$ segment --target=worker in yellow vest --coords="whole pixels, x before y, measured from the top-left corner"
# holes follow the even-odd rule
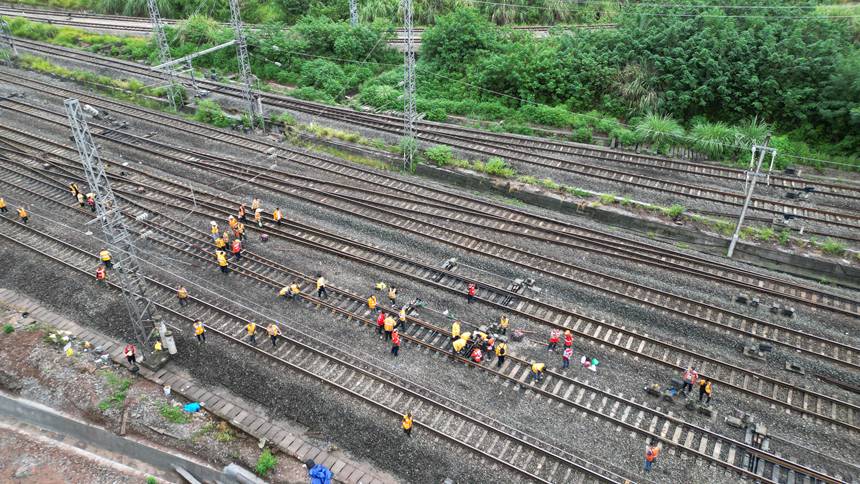
[[[273,219],[277,225],[281,225],[283,218],[283,214],[282,212],[279,208],[275,208],[272,214]]]
[[[0,197],[0,213],[7,213],[8,211],[7,205],[6,202],[4,198]]]
[[[218,238],[215,238],[214,242],[216,249],[221,250],[225,249],[227,244],[225,240],[220,237],[216,237]]]
[[[367,303],[368,307],[372,313],[376,313],[377,309],[377,299],[375,295],[370,295],[372,296],[368,297]]]
[[[318,298],[322,298],[327,297],[327,291],[326,287],[328,282],[320,273],[317,276],[316,286],[317,290]]]
[[[509,326],[509,319],[507,315],[503,314],[500,318],[499,323],[499,327],[500,331],[499,332],[503,335],[505,335]]]
[[[210,233],[213,240],[219,237],[220,231],[216,221],[210,221]]]
[[[278,337],[281,333],[280,329],[275,323],[271,323],[267,328],[267,332],[270,337],[273,347],[276,347]]]
[[[407,306],[404,305],[400,310],[399,313],[397,327],[400,331],[406,331],[407,315]]]
[[[460,322],[456,320],[455,320],[452,325],[451,332],[451,338],[452,340],[456,340],[460,338],[461,330]]]
[[[411,412],[407,412],[402,419],[402,427],[404,432],[407,436],[411,436],[411,432],[413,427],[413,418]]]
[[[253,322],[249,322],[246,326],[245,328],[248,335],[251,343],[255,345],[256,345],[256,329],[257,325]]]
[[[388,291],[388,297],[393,308],[394,304],[395,306],[398,289],[395,287],[390,287]]]
[[[225,252],[221,250],[216,250],[216,256],[217,262],[222,272],[226,274],[229,273],[228,261]]]
[[[540,363],[532,362],[531,367],[531,371],[527,383],[533,379],[537,382],[541,382],[543,380],[543,376],[545,371],[545,363]]]
[[[112,269],[113,265],[112,262],[112,258],[110,252],[106,249],[102,249],[99,253],[100,259],[107,269]]]
[[[205,333],[206,331],[205,327],[202,321],[198,319],[193,324],[194,332],[199,344],[205,343],[206,337]]]
[[[25,224],[27,224],[29,219],[29,215],[27,211],[24,207],[19,207],[17,210],[20,220]]]
[[[389,315],[384,320],[383,328],[385,335],[385,340],[390,340],[393,331],[395,327],[396,323],[395,319]]]
[[[181,307],[187,306],[188,302],[187,301],[189,294],[187,290],[184,286],[180,286],[177,291],[177,296],[179,303]]]

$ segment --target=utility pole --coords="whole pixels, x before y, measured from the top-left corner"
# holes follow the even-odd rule
[[[64,103],[71,129],[84,170],[87,184],[95,195],[97,219],[100,221],[114,264],[111,274],[115,274],[123,295],[137,345],[141,353],[148,358],[151,354],[152,333],[157,330],[165,331],[164,324],[156,328],[159,318],[155,313],[154,306],[146,294],[146,282],[138,264],[134,242],[127,228],[122,211],[112,191],[104,166],[90,132],[80,104],[77,99],[67,99]],[[165,352],[160,352],[159,357],[166,358]],[[152,362],[156,362],[159,358],[152,358]]]
[[[764,144],[760,145],[754,144],[751,149],[752,153],[749,169],[746,171],[745,188],[746,197],[727,253],[727,257],[731,258],[739,238],[742,225],[752,198],[755,186],[759,177],[765,176],[769,177],[770,172],[774,164],[777,149],[767,147],[770,137],[769,133],[765,139]],[[767,153],[771,153],[771,160],[770,167],[767,174],[762,174],[761,169],[764,159]],[[755,159],[758,152],[758,160]]]
[[[355,28],[358,24],[358,13],[357,0],[349,0],[350,25]]]
[[[415,51],[412,15],[413,13],[412,0],[403,0],[402,6],[404,14],[405,45],[404,94],[404,169],[411,170],[413,166],[414,156],[417,145],[415,126],[416,111],[415,96]]]
[[[18,53],[11,34],[11,30],[7,22],[0,17],[0,37],[4,43],[8,44],[11,54],[11,56],[13,59],[18,57]]]
[[[252,91],[252,77],[247,46],[243,30],[238,0],[229,0],[229,4],[231,13],[231,23],[233,27],[235,36],[239,68],[242,96],[248,109],[248,115],[252,126],[258,126],[262,121],[262,105],[260,100],[255,101]]]
[[[163,23],[161,19],[156,0],[147,0],[153,32],[157,42],[159,50],[159,59],[161,64],[165,64],[171,61],[169,46],[164,29]],[[177,99],[183,90],[178,82],[177,77],[172,65],[168,64],[164,69],[168,82],[168,86],[167,91],[170,104],[174,111],[178,111]]]

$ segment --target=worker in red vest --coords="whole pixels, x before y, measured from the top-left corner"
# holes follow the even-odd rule
[[[476,346],[472,351],[471,355],[471,359],[475,362],[480,364],[483,358],[483,354],[480,348]]]
[[[549,340],[548,349],[550,351],[555,351],[559,342],[561,334],[558,329],[552,329]]]
[[[381,337],[383,334],[383,328],[385,321],[386,317],[387,317],[385,312],[381,311],[378,316],[376,321],[377,325],[377,332]]]
[[[650,472],[660,453],[660,448],[653,444],[649,444],[646,448],[645,457],[645,464],[644,469],[646,472]]]
[[[392,346],[391,353],[396,357],[398,356],[401,340],[398,330],[394,329],[391,336],[392,340]]]
[[[131,344],[127,344],[124,350],[124,354],[126,357],[129,364],[133,366],[136,365],[136,349],[135,345]]]
[[[570,330],[565,330],[564,335],[564,347],[567,348],[572,348],[573,338],[572,334]]]
[[[241,241],[237,238],[232,241],[231,246],[231,251],[237,262],[241,259],[242,247]]]
[[[476,295],[476,285],[473,283],[469,283],[468,286],[468,292],[467,301],[468,303],[472,303],[475,299]]]
[[[96,277],[97,281],[101,282],[106,280],[106,270],[104,265],[99,265],[97,268],[96,273]]]

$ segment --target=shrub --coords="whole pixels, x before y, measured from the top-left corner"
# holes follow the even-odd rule
[[[600,202],[605,205],[610,205],[616,202],[616,196],[613,194],[604,194],[600,195]]]
[[[147,476],[146,479],[146,484],[157,484],[157,482],[158,482],[156,478],[152,476]]]
[[[780,244],[784,246],[788,246],[790,244],[791,236],[791,232],[789,229],[785,228],[779,233],[778,240]]]
[[[768,227],[763,227],[758,230],[756,236],[758,239],[766,242],[771,240],[775,236],[775,232],[772,228]]]
[[[177,407],[169,404],[163,404],[160,409],[160,414],[167,420],[173,423],[178,424],[186,424],[190,422],[190,417],[184,413],[181,407]]]
[[[680,215],[684,213],[685,209],[683,205],[678,204],[674,204],[665,210],[666,215],[674,219],[679,217]]]
[[[9,334],[15,331],[15,329],[13,325],[11,324],[5,324],[3,327],[3,331],[5,334]]]
[[[528,175],[518,176],[517,180],[523,183],[533,185],[537,185],[539,184],[538,180],[534,176]]]
[[[328,104],[334,104],[334,98],[325,92],[311,87],[301,87],[290,91],[290,96],[300,99],[320,102]]]
[[[589,127],[582,127],[573,131],[570,137],[572,141],[584,143],[588,143],[592,141],[593,137],[593,130]]]
[[[503,160],[497,157],[494,157],[487,160],[486,164],[484,164],[483,171],[488,174],[498,176],[505,178],[511,178],[516,175],[516,171]]]
[[[831,238],[827,238],[820,246],[823,253],[830,255],[837,256],[844,254],[846,250],[846,246],[841,242]]]
[[[210,100],[200,100],[197,104],[197,108],[193,118],[198,121],[216,126],[224,128],[230,126],[232,123],[231,119],[224,113],[220,105],[214,101]]]
[[[269,449],[265,449],[259,457],[255,467],[255,471],[259,476],[264,477],[273,469],[275,468],[278,462],[277,458],[271,453]]]
[[[450,164],[454,158],[451,147],[439,145],[440,146],[435,146],[428,149],[424,152],[425,157],[440,167]]]
[[[431,121],[443,122],[447,120],[448,116],[446,111],[442,108],[435,108],[430,110],[425,113],[425,119]]]
[[[296,120],[294,116],[289,113],[285,112],[278,115],[272,116],[272,121],[276,123],[282,123],[286,126],[296,126]]]
[[[560,185],[549,178],[544,178],[539,181],[539,185],[547,189],[554,190],[558,190],[562,187]]]
[[[565,192],[572,195],[583,198],[591,197],[591,193],[582,189],[575,187],[567,186],[569,187],[565,187]]]

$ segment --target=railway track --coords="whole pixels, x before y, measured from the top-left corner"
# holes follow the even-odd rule
[[[434,215],[428,221],[425,213],[415,211],[397,212],[366,202],[365,195],[351,196],[317,188],[321,183],[286,173],[272,174],[273,170],[253,170],[246,167],[235,169],[227,166],[238,162],[231,160],[221,164],[206,162],[198,157],[193,158],[166,145],[159,150],[152,150],[143,145],[128,143],[126,147],[150,152],[155,155],[169,158],[200,170],[201,175],[215,173],[239,180],[253,180],[257,188],[266,188],[278,193],[286,193],[349,215],[363,217],[373,222],[391,226],[401,232],[410,232],[418,236],[428,237],[440,243],[481,253],[582,286],[586,286],[644,306],[650,306],[693,322],[756,340],[760,339],[771,342],[791,352],[803,352],[818,359],[823,359],[852,370],[860,370],[860,358],[857,349],[850,345],[702,303],[673,294],[648,288],[636,283],[510,246],[497,243],[435,224],[435,217],[448,218],[446,214]],[[43,141],[43,149],[48,150],[52,146]],[[139,142],[152,141],[139,138]],[[208,155],[208,161],[216,157]],[[288,178],[296,181],[284,182]]]
[[[525,318],[552,327],[572,330],[577,336],[669,367],[677,371],[692,363],[700,368],[703,375],[722,385],[754,396],[759,399],[849,430],[858,430],[856,419],[859,410],[855,405],[696,353],[603,321],[599,321],[547,303],[524,297],[500,287],[481,283],[480,301],[511,313],[516,317]],[[426,285],[463,295],[467,282],[473,279],[431,266],[373,247],[362,245],[306,225],[291,222],[283,227],[266,227],[263,232],[315,250],[329,253],[422,282]],[[187,187],[146,174],[148,183],[138,180],[134,182],[145,185],[148,195],[163,203],[169,203],[185,210],[194,210],[206,217],[224,218],[231,212],[223,208],[237,204],[237,200],[228,200],[196,190],[192,200],[187,194]],[[70,150],[48,146],[35,149],[40,160],[63,164],[61,152]],[[155,179],[161,187],[152,186]],[[123,167],[126,172],[134,172],[128,167]],[[33,142],[20,144],[27,147]]]
[[[450,332],[411,316],[403,337],[416,346],[442,354],[459,362],[477,367],[514,386],[525,386],[537,394],[570,407],[572,411],[581,411],[600,417],[620,427],[665,443],[677,451],[723,467],[744,477],[773,482],[832,482],[841,481],[841,476],[831,477],[819,471],[812,473],[806,468],[791,461],[697,426],[634,401],[551,371],[542,384],[528,384],[524,381],[528,374],[529,363],[512,353],[501,368],[494,369],[492,365],[476,365],[463,358],[452,355],[449,350]],[[300,281],[303,291],[301,297],[311,304],[336,313],[369,327],[374,324],[361,296],[333,287],[330,298],[323,301],[313,297],[314,278],[246,250],[242,264],[233,264],[233,271],[264,285],[271,291],[276,291],[288,281]],[[211,240],[208,235],[185,223],[173,220],[161,213],[157,217],[158,223],[141,221],[146,219],[137,215],[155,213],[152,208],[129,200],[126,195],[127,210],[139,233],[146,232],[148,239],[205,265],[215,267],[210,251]],[[39,196],[64,207],[71,212],[77,211],[55,200],[66,195],[65,182],[54,179],[54,186],[41,179],[38,183],[49,186],[46,193],[40,190]],[[767,464],[758,468],[756,474],[743,469],[744,456],[763,459]],[[14,186],[23,191],[31,191],[32,187]]]
[[[674,163],[665,160],[651,163],[649,157],[625,152],[614,153],[608,149],[556,142],[517,135],[498,134],[456,126],[422,121],[419,125],[419,139],[430,142],[436,142],[488,157],[497,156],[516,162],[638,188],[659,191],[681,197],[699,199],[739,208],[743,203],[744,194],[723,189],[678,182],[665,178],[658,178],[607,167],[605,161],[632,163],[638,166],[656,165],[690,169],[693,165],[678,161]],[[269,93],[261,93],[267,105],[298,111],[392,134],[399,134],[402,129],[402,120],[395,116],[356,112],[347,108],[328,106]],[[757,211],[774,215],[790,216],[840,228],[860,228],[860,215],[850,211],[804,206],[766,197],[753,197],[751,207]],[[26,40],[19,43],[25,48],[43,53],[77,59],[83,62],[98,62],[107,68],[120,69],[136,75],[161,78],[145,66]],[[198,82],[214,92],[238,97],[238,88],[224,84],[203,80]],[[842,198],[851,193],[849,186],[834,185],[820,193],[831,192],[833,196]],[[779,177],[778,181],[786,186],[798,187],[807,183],[791,178]],[[566,155],[571,155],[574,159],[564,158],[562,153],[553,153],[550,147],[563,144]],[[715,168],[695,171],[700,175],[712,172]],[[817,187],[825,188],[823,184],[816,183]]]
[[[204,320],[209,331],[227,339],[232,345],[239,345],[264,355],[286,367],[319,381],[359,400],[397,416],[410,410],[415,416],[415,426],[444,439],[520,475],[529,482],[633,482],[628,478],[569,453],[412,382],[403,379],[386,370],[370,364],[289,325],[280,339],[285,343],[273,349],[267,345],[249,346],[240,339],[248,320],[237,314],[237,310],[224,308],[193,295],[190,300],[195,307],[194,317]],[[32,228],[0,216],[0,237],[41,254],[87,275],[91,275],[92,268],[98,261],[97,256]],[[194,319],[171,308],[167,305],[175,302],[175,287],[156,276],[148,276],[152,299],[161,311],[190,324]],[[254,318],[258,324],[278,323],[283,329],[285,322],[264,318]]]
[[[53,93],[79,97],[101,108],[122,112],[131,116],[159,120],[160,124],[270,156],[275,155],[287,161],[356,180],[365,185],[374,185],[387,192],[410,194],[410,198],[425,205],[429,204],[449,218],[525,236],[540,234],[542,239],[583,250],[601,253],[663,268],[667,268],[734,285],[747,290],[796,301],[818,309],[824,309],[852,317],[860,316],[860,303],[856,300],[717,262],[706,261],[678,252],[656,249],[640,242],[599,231],[587,229],[544,217],[538,217],[525,212],[438,189],[432,189],[382,173],[355,166],[269,142],[252,140],[230,133],[122,103],[94,98],[78,91],[52,89]],[[55,122],[66,123],[63,115],[11,99],[4,99],[0,104],[9,109],[45,119],[50,114],[55,115]],[[105,138],[118,143],[133,143],[136,149],[147,150],[147,145],[160,145],[153,140],[118,131],[104,131]],[[174,158],[212,158],[212,154],[203,154],[184,148],[181,153],[171,153]],[[278,152],[298,155],[287,158]],[[232,159],[233,164],[243,164]]]

